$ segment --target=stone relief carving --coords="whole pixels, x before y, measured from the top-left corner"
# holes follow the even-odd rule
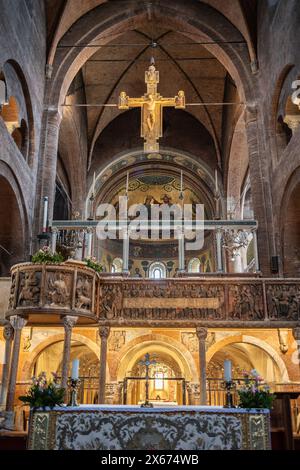
[[[300,300],[300,288],[297,284],[287,285],[272,285],[267,286],[267,301],[268,309],[270,320],[299,320]]]
[[[163,284],[157,285],[150,283],[123,283],[122,286],[115,284],[106,284],[102,286],[101,292],[100,319],[113,320],[121,319],[119,318],[134,320],[142,319],[149,320],[181,320],[190,319],[201,320],[199,319],[211,320],[226,319],[225,315],[224,298],[224,286],[213,285],[179,284],[164,282]],[[143,298],[152,299],[156,298],[167,299],[174,299],[174,306],[171,308],[167,307],[163,308],[149,307],[145,308],[123,307],[123,303],[124,299],[135,299],[139,299]],[[190,299],[200,298],[205,299],[217,299],[219,308],[205,308],[179,307],[176,303],[177,298]]]
[[[205,344],[206,348],[206,352],[216,341],[216,333],[214,332],[208,332],[206,342]]]
[[[124,345],[126,341],[126,331],[114,331],[110,336],[108,347],[109,350],[112,351],[119,351]]]
[[[76,308],[86,310],[90,310],[92,306],[92,292],[93,280],[90,276],[81,274],[77,276],[76,291]]]
[[[52,307],[70,307],[71,287],[72,283],[72,279],[70,273],[60,272],[48,272],[46,284],[47,286],[46,290],[47,294],[47,302]]]
[[[283,354],[285,354],[288,350],[288,331],[284,331],[279,329],[277,330],[278,334],[278,337],[280,349]]]
[[[191,332],[185,332],[181,333],[181,341],[186,347],[189,351],[193,353],[198,351],[199,347],[199,342],[197,337],[195,333]]]
[[[230,301],[229,312],[229,319],[234,320],[250,320],[255,321],[264,320],[263,302],[262,287],[260,284],[252,284],[247,285],[241,285],[229,286],[229,297]]]
[[[17,306],[25,306],[38,305],[40,297],[40,283],[41,273],[36,271],[28,271],[24,273],[20,273],[19,292],[17,303]]]
[[[9,309],[12,309],[14,306],[15,297],[16,289],[16,275],[17,274],[13,273],[11,283],[10,293],[9,300]]]

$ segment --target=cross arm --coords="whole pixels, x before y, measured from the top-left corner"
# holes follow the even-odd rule
[[[185,96],[184,91],[180,90],[176,96],[172,98],[162,97],[159,101],[160,105],[163,106],[167,107],[170,106],[174,107],[177,109],[185,109]]]
[[[134,107],[142,107],[145,101],[145,100],[143,97],[139,98],[130,98],[127,94],[126,96],[126,92],[121,92],[119,96],[118,108],[121,109],[128,109]]]

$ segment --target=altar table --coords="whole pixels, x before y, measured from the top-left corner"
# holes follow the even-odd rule
[[[261,450],[270,449],[270,427],[269,410],[247,410],[238,408],[234,409],[218,407],[185,406],[153,408],[143,408],[135,406],[87,405],[83,405],[76,407],[57,407],[52,410],[40,410],[32,412],[30,421],[28,447],[34,450],[172,450]]]

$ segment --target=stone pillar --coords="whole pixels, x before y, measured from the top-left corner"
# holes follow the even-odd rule
[[[99,329],[99,334],[101,343],[100,346],[100,359],[99,382],[99,393],[98,400],[99,404],[104,404],[105,402],[106,377],[107,357],[107,344],[108,338],[110,331],[110,327],[105,326],[101,326]]]
[[[12,354],[10,367],[10,371],[8,385],[6,407],[6,411],[13,412],[14,408],[14,403],[16,387],[17,375],[19,359],[19,355],[21,340],[22,329],[26,326],[27,320],[17,315],[10,317],[10,322],[14,330],[14,337]]]
[[[67,386],[69,373],[70,353],[71,349],[71,342],[72,330],[76,323],[79,317],[66,315],[63,319],[63,323],[65,332],[63,353],[62,368],[61,387],[67,390]]]
[[[51,225],[53,214],[53,210],[55,197],[56,181],[57,159],[59,132],[62,115],[57,108],[49,108],[45,109],[42,120],[42,130],[40,148],[40,153],[41,157],[39,163],[38,173],[37,200],[36,208],[37,206],[36,221],[38,225],[36,228],[38,234],[42,227],[43,208],[41,202],[43,197],[47,196],[49,201],[48,217],[49,225]]]
[[[1,385],[0,405],[5,405],[6,401],[7,389],[9,377],[9,373],[11,354],[12,343],[14,335],[14,330],[11,324],[7,323],[4,327],[3,334],[5,341],[4,363],[3,365]]]
[[[277,254],[275,235],[275,224],[272,212],[272,196],[269,165],[270,157],[270,151],[269,144],[265,139],[265,134],[262,132],[265,112],[260,105],[253,104],[249,104],[246,108],[244,116],[248,147],[249,159],[249,170],[254,213],[254,217],[258,222],[259,230],[257,234],[260,269],[266,277],[271,274],[270,265],[271,256]]]
[[[216,232],[216,240],[217,258],[217,271],[219,272],[223,272],[222,252],[222,233],[221,229],[217,229]]]
[[[86,235],[86,252],[85,257],[87,258],[91,258],[92,256],[92,247],[93,237],[93,233],[91,229],[88,229]]]
[[[51,232],[51,251],[53,255],[56,251],[57,237],[58,231],[56,227],[52,227]]]
[[[178,234],[178,249],[179,261],[178,259],[179,265],[179,272],[185,272],[185,246],[184,233],[182,229],[180,229],[180,231]]]
[[[199,366],[200,388],[200,405],[206,405],[206,347],[207,329],[202,327],[196,327],[196,332],[199,342]]]
[[[255,267],[255,271],[258,272],[259,272],[260,268],[259,263],[258,249],[257,240],[257,234],[256,230],[254,230],[252,231],[253,237],[253,241],[254,253]]]
[[[123,268],[122,272],[127,274],[129,271],[129,235],[127,227],[123,232]]]

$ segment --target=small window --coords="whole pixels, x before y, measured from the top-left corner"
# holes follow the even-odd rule
[[[154,262],[156,263],[152,263],[149,268],[149,277],[152,279],[159,279],[166,278],[166,268],[164,264],[160,262]]]

